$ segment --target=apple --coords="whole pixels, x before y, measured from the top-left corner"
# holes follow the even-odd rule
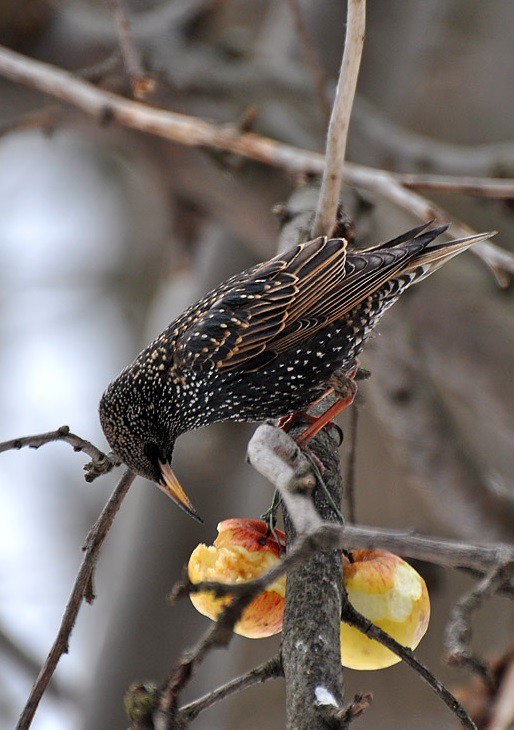
[[[226,584],[239,584],[259,577],[277,563],[285,549],[285,534],[277,529],[274,535],[268,531],[266,523],[260,520],[244,518],[231,518],[218,524],[218,535],[212,546],[201,544],[197,546],[191,555],[188,565],[188,574],[191,582],[214,581]],[[286,577],[282,576],[249,604],[233,629],[236,633],[249,638],[262,638],[281,632],[284,607],[285,585]],[[190,593],[191,601],[198,611],[215,621],[223,609],[231,600],[230,595],[217,598],[210,592]]]
[[[413,649],[418,645],[428,627],[430,612],[430,604],[426,585],[422,577],[403,559],[385,550],[354,550],[351,554],[353,563],[343,556],[343,567],[344,581],[350,603],[355,609],[406,647]],[[382,645],[351,626],[342,622],[340,630],[342,664],[349,668],[363,670],[374,670],[388,667],[402,660]]]

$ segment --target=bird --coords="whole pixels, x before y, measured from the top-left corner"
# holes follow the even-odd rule
[[[355,361],[380,318],[412,284],[421,281],[454,256],[494,234],[484,233],[447,241],[436,240],[450,227],[427,222],[391,240],[367,248],[350,250],[346,238],[322,236],[297,245],[226,280],[182,313],[107,386],[99,405],[100,422],[112,451],[134,472],[154,482],[191,517],[202,520],[171,468],[175,440],[183,433],[219,421],[255,422],[286,417],[305,410],[331,390],[338,374],[354,375]],[[320,427],[334,415],[333,408]],[[316,432],[316,426],[310,427],[310,438]]]

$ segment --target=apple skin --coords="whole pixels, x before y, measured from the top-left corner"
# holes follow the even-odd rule
[[[406,647],[415,648],[427,630],[430,614],[430,604],[426,585],[422,577],[403,559],[385,550],[353,550],[351,562],[343,555],[343,577],[349,600],[355,609]],[[218,524],[218,535],[212,546],[199,544],[191,555],[188,566],[190,582],[215,581],[225,584],[238,584],[259,577],[277,563],[285,550],[285,535],[278,529],[274,535],[268,533],[267,525],[263,521],[246,518],[230,518]],[[233,629],[236,633],[249,638],[262,638],[281,632],[285,600],[285,575],[272,584],[247,607]],[[388,649],[342,621],[340,629],[341,660],[344,667],[361,670],[375,670],[391,666],[402,660]],[[190,593],[191,600],[197,611],[215,621],[223,609],[231,600],[231,596],[217,598],[210,592]]]
[[[353,562],[344,557],[343,562],[344,581],[350,603],[359,612],[402,644],[414,650],[427,630],[430,614],[430,605],[428,593],[424,580],[409,564],[399,557],[385,550],[353,550],[352,554]],[[374,670],[389,667],[402,660],[385,647],[342,621],[340,630],[341,646],[341,660],[344,667],[361,670]]]
[[[238,584],[257,578],[276,564],[285,550],[285,534],[277,529],[274,534],[268,534],[267,524],[260,520],[241,518],[231,518],[218,524],[218,536],[211,547],[200,543],[191,555],[188,565],[188,574],[192,584],[204,581],[215,581],[225,584]],[[280,632],[282,628],[286,577],[282,576],[249,604],[234,628],[234,632],[249,638],[263,638]],[[196,610],[215,621],[223,609],[231,600],[231,596],[217,598],[210,592],[190,593],[190,598]]]

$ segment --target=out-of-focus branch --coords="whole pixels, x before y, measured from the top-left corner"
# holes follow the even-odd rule
[[[447,651],[446,662],[454,666],[466,667],[480,676],[485,683],[492,689],[494,688],[494,681],[492,669],[481,659],[472,653],[470,647],[472,615],[479,609],[485,600],[493,595],[506,583],[511,581],[514,565],[511,561],[495,567],[466,594],[459,599],[453,609],[446,630],[445,644]]]
[[[103,543],[113,522],[115,516],[135,477],[133,471],[127,470],[122,477],[96,522],[88,533],[84,549],[85,553],[69,598],[66,607],[57,636],[45,662],[34,685],[18,722],[15,730],[28,730],[31,724],[40,701],[54,673],[61,656],[68,651],[69,639],[83,600],[92,601],[94,597],[91,593],[91,584],[93,572]]]
[[[435,139],[429,136],[418,133],[400,125],[385,116],[376,105],[361,96],[356,96],[353,112],[354,130],[356,134],[363,136],[367,143],[374,146],[380,156],[390,159],[398,166],[435,172],[448,173],[457,176],[482,176],[491,177],[504,174],[511,178],[514,168],[514,144],[510,141],[470,145],[458,144]]]
[[[18,450],[25,447],[37,449],[46,444],[57,441],[63,441],[71,445],[74,451],[86,453],[91,458],[91,462],[84,465],[84,469],[86,472],[85,478],[89,483],[99,476],[108,472],[114,467],[121,465],[120,459],[114,453],[105,454],[88,441],[71,432],[68,426],[61,426],[55,431],[17,438],[0,443],[0,453],[10,450]]]
[[[31,677],[38,673],[40,668],[40,661],[31,653],[13,639],[4,626],[0,626],[0,654],[15,664]],[[55,680],[48,686],[48,692],[54,696],[62,698],[64,697],[68,698],[72,693],[69,688]]]
[[[511,726],[514,721],[514,658],[511,656],[502,676],[497,693],[492,704],[490,720],[487,726],[486,730],[502,730]]]
[[[134,96],[138,99],[142,99],[155,88],[155,81],[144,72],[139,51],[134,42],[131,31],[131,24],[129,16],[123,0],[109,0],[116,26],[120,47]]]
[[[327,94],[327,88],[325,75],[311,38],[309,34],[309,30],[303,16],[299,0],[287,0],[296,27],[296,31],[303,49],[311,75],[316,93],[316,97],[326,124],[330,122],[330,114],[331,110]]]
[[[397,173],[393,174],[397,182],[406,188],[420,191],[424,191],[457,194],[495,199],[514,199],[514,183],[510,180],[502,178],[487,178],[475,176],[456,176],[440,174],[414,173]]]
[[[485,486],[483,473],[477,462],[475,453],[466,446],[453,426],[448,405],[436,389],[424,366],[420,347],[416,341],[406,307],[401,302],[396,305],[394,318],[385,318],[381,323],[382,337],[368,348],[366,355],[370,369],[380,374],[380,378],[371,378],[367,386],[377,406],[377,412],[396,439],[411,474],[423,484],[430,486],[427,493],[437,506],[444,504],[443,515],[447,522],[464,537],[476,534],[487,534],[493,539],[510,539],[514,522],[514,501],[510,497],[491,493]]]
[[[60,99],[81,109],[103,123],[114,122],[188,146],[220,149],[295,173],[321,174],[324,169],[324,157],[318,153],[305,150],[250,132],[242,132],[233,126],[217,126],[199,118],[154,108],[125,98],[95,86],[78,78],[73,74],[42,62],[37,61],[0,46],[0,75]],[[393,173],[346,162],[345,177],[347,183],[367,189],[424,220],[436,217],[444,220],[454,218],[430,201],[405,188]],[[489,242],[483,242],[470,249],[492,269],[501,285],[507,286],[514,272],[514,255]],[[452,233],[459,236],[469,235],[474,232],[468,226],[454,221]],[[505,185],[505,197],[512,197],[512,180],[494,180],[497,190]],[[481,187],[475,180],[473,186],[476,193]],[[483,187],[487,189],[488,179],[483,179]]]
[[[347,24],[344,51],[328,130],[325,161],[317,209],[312,231],[313,237],[323,235],[330,236],[334,230],[342,185],[348,132],[362,54],[366,24],[366,0],[347,0]]]

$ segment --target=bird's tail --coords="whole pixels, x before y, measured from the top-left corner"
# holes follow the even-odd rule
[[[455,256],[459,254],[478,242],[486,240],[495,235],[496,231],[491,231],[472,235],[448,241],[449,242],[430,243],[414,256],[404,271],[409,272],[416,273],[416,281],[419,281],[432,273],[445,263]],[[443,232],[447,226],[437,233]],[[426,233],[432,233],[436,231],[430,231]]]

